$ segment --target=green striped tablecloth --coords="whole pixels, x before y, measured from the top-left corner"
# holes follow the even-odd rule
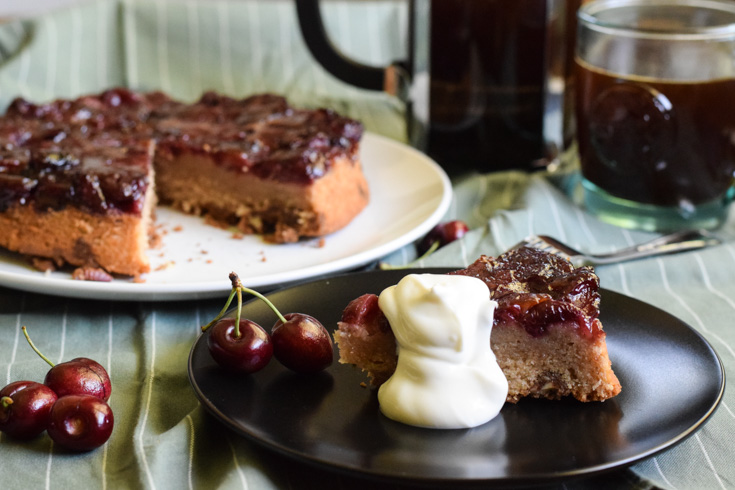
[[[114,386],[110,403],[117,419],[113,437],[102,449],[86,454],[69,454],[53,446],[47,435],[23,445],[0,435],[0,486],[10,489],[41,488],[258,488],[372,488],[372,483],[316,470],[275,457],[228,431],[207,416],[195,398],[186,375],[186,360],[199,326],[221,309],[222,300],[153,303],[75,300],[53,296],[51,291],[28,293],[0,288],[0,385],[20,378],[42,379],[46,367],[26,345],[19,327],[27,325],[39,347],[55,362],[86,355],[108,366]],[[91,3],[41,18],[0,26],[0,109],[17,95],[37,100],[74,96],[121,84],[140,90],[161,89],[189,101],[208,88],[239,96],[265,91],[283,93],[298,105],[332,107],[364,121],[368,130],[404,140],[401,105],[391,98],[349,88],[329,77],[312,61],[299,37],[292,1],[184,2],[161,3],[143,1]],[[472,233],[421,263],[426,266],[465,266],[481,254],[497,254],[530,233],[546,233],[589,251],[607,251],[651,238],[649,234],[623,230],[600,223],[575,206],[543,174],[505,173],[467,176],[454,182],[455,196],[446,218],[461,218],[471,224]],[[715,347],[731,376],[735,367],[735,270],[734,225],[731,220],[721,231],[726,244],[703,251],[597,268],[603,286],[661,307],[694,327]],[[637,488],[706,489],[735,488],[735,400],[732,390],[726,392],[721,406],[704,428],[676,447],[626,469],[589,480],[568,481],[557,488]],[[325,1],[325,14],[330,32],[343,50],[368,63],[380,64],[402,56],[407,8],[404,2],[370,1],[352,2]],[[415,258],[410,246],[384,259],[393,264],[405,264]]]

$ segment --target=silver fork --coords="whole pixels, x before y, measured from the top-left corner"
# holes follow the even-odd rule
[[[537,235],[531,236],[511,248],[529,247],[560,255],[570,260],[572,264],[578,267],[582,265],[603,265],[638,259],[653,256],[699,249],[705,247],[720,244],[721,240],[711,233],[704,230],[685,230],[662,236],[647,242],[605,254],[589,254],[578,251],[551,237],[544,235]]]

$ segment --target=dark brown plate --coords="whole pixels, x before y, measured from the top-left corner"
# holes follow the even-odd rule
[[[353,367],[336,363],[318,376],[303,376],[292,373],[273,360],[266,369],[254,375],[237,377],[223,373],[208,355],[205,335],[200,336],[192,348],[189,361],[189,376],[196,395],[208,412],[232,430],[283,455],[327,469],[352,475],[403,483],[458,485],[468,484],[505,485],[532,484],[595,474],[635,463],[671,447],[693,434],[715,410],[725,389],[724,368],[710,344],[691,327],[658,308],[614,292],[603,289],[601,318],[605,327],[610,358],[623,388],[621,395],[602,403],[581,403],[574,401],[523,400],[516,405],[506,404],[497,418],[480,427],[464,430],[437,430],[417,428],[390,421],[380,413],[375,390],[360,386],[367,378]],[[349,301],[366,292],[380,292],[409,272],[428,272],[424,270],[374,271],[348,274],[291,287],[267,295],[284,312],[305,312],[318,318],[332,331]],[[261,301],[246,303],[243,315],[269,328],[276,318]]]

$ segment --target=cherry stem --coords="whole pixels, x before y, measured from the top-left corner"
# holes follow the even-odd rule
[[[201,327],[201,330],[204,332],[220,319],[223,317],[230,305],[232,300],[236,293],[236,290],[233,288],[231,291],[227,301],[223,308],[215,318],[207,324]]]
[[[218,315],[212,320],[201,328],[203,332],[208,329],[225,315],[236,294],[238,299],[238,304],[235,329],[235,336],[239,338],[240,334],[239,325],[241,316],[242,304],[242,292],[250,294],[265,302],[273,312],[277,315],[281,322],[286,323],[286,319],[269,299],[260,293],[252,289],[243,286],[237,274],[233,272],[229,275],[232,285],[232,289],[226,303]]]
[[[7,396],[2,396],[4,397],[0,398],[0,401],[3,407],[6,408],[13,404],[13,399]]]
[[[254,296],[260,299],[266,303],[269,307],[278,317],[284,324],[288,321],[285,318],[270,300],[260,293],[252,289],[243,286],[238,276],[234,272],[229,275],[232,282],[234,288],[240,291],[245,292]],[[238,306],[238,316],[241,309],[241,303]]]
[[[47,358],[44,354],[39,351],[30,338],[28,333],[27,332],[26,326],[22,326],[22,330],[29,344],[34,351],[53,368],[55,364]]]
[[[235,338],[240,338],[241,334],[239,325],[240,325],[242,305],[242,292],[241,288],[236,288],[237,294],[238,305],[237,309],[235,327]]]

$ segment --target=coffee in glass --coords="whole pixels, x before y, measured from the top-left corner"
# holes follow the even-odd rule
[[[576,90],[577,130],[585,203],[590,210],[604,220],[623,226],[654,230],[664,230],[688,227],[715,227],[724,220],[731,196],[735,169],[735,3],[713,0],[599,0],[586,5],[580,10],[578,44],[576,60]]]

